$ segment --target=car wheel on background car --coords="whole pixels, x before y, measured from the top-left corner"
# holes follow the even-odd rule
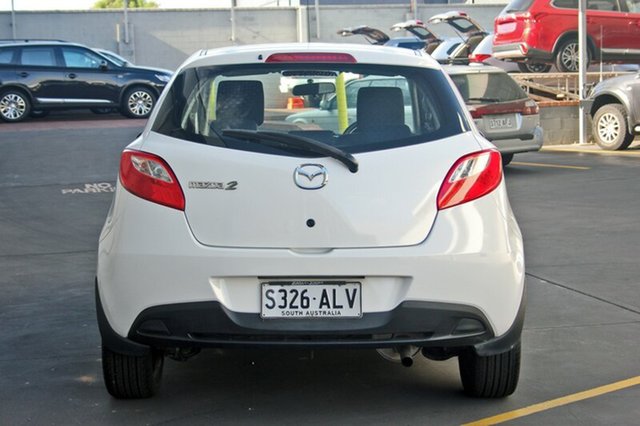
[[[147,118],[155,105],[156,99],[156,95],[151,89],[143,87],[135,87],[128,90],[125,94],[122,107],[122,111],[125,116],[132,118]]]
[[[517,64],[519,71],[526,73],[546,73],[550,71],[552,65],[542,63],[524,62],[520,62]]]
[[[509,164],[512,160],[514,156],[514,154],[512,153],[502,153],[501,156],[502,161],[502,165],[505,166]]]
[[[116,398],[123,399],[134,399],[151,397],[156,393],[160,386],[164,362],[164,355],[152,349],[147,355],[141,356],[135,356],[125,355],[111,351],[103,343],[102,350],[102,361],[104,382],[109,393]]]
[[[579,69],[579,58],[578,41],[575,39],[568,39],[561,43],[555,57],[555,65],[560,72],[577,72]],[[587,63],[590,63],[590,53],[587,49]]]
[[[0,92],[0,117],[3,121],[10,122],[19,122],[25,119],[31,113],[31,104],[27,96],[22,91],[10,89]]]
[[[510,395],[515,391],[519,379],[521,347],[519,343],[511,349],[505,352],[489,356],[479,356],[472,348],[459,355],[459,368],[464,391],[469,396],[485,398],[501,398]]]
[[[594,115],[592,128],[594,138],[598,146],[606,150],[624,150],[631,144],[634,139],[634,135],[628,132],[628,126],[624,107],[619,104],[608,104],[599,108]]]

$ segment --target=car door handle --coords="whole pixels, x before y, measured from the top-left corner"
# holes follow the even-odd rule
[[[74,79],[78,76],[74,73],[70,73],[66,75],[68,76],[67,77],[71,79]]]
[[[19,73],[18,73],[20,77],[28,77],[29,75],[29,73],[27,72],[21,72]]]

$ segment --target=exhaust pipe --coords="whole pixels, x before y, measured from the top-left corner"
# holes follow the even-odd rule
[[[413,357],[415,353],[414,347],[406,345],[405,346],[401,346],[396,349],[400,357],[401,364],[405,367],[411,367],[413,364]]]
[[[411,345],[405,345],[388,348],[380,348],[376,351],[385,359],[392,362],[396,363],[400,363],[406,367],[411,367],[413,364],[413,359],[419,352],[421,348]]]

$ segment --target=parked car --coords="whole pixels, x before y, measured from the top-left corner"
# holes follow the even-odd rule
[[[508,72],[517,72],[544,73],[549,71],[552,66],[542,63],[538,64],[531,62],[522,63],[520,62],[506,61],[495,58],[493,52],[493,46],[494,34],[490,33],[476,47],[469,56],[469,62],[494,66],[502,69]]]
[[[159,95],[171,77],[171,73],[160,69],[132,66],[121,66],[104,56],[83,45],[73,43],[52,41],[0,43],[0,119],[9,122],[18,122],[35,113],[45,113],[52,109],[101,108],[119,108],[124,115],[133,118],[145,118],[149,116]]]
[[[204,348],[378,348],[387,357],[409,366],[417,353],[438,361],[457,356],[464,392],[475,397],[505,397],[516,390],[520,363],[520,342],[524,311],[524,264],[522,238],[508,201],[499,153],[475,130],[455,89],[436,61],[405,49],[358,45],[299,43],[234,47],[197,52],[180,67],[140,136],[123,151],[113,203],[100,236],[96,285],[96,306],[101,337],[104,381],[108,391],[117,398],[149,397],[158,390],[166,355],[183,361]],[[334,75],[334,82],[300,84],[294,91],[298,95],[342,92],[344,72],[371,78],[394,76],[407,81],[413,127],[406,126],[404,98],[401,87],[361,87],[356,105],[356,123],[343,133],[301,127],[284,121],[279,111],[267,107],[278,92],[278,74]],[[345,126],[346,100],[340,100],[338,120]]]
[[[338,31],[338,34],[344,37],[355,35],[362,35],[370,43],[376,45],[383,45],[391,47],[395,47],[408,48],[414,50],[422,50],[429,54],[440,63],[447,63],[451,54],[463,41],[458,37],[450,38],[442,38],[438,36],[425,26],[423,22],[419,20],[410,20],[394,24],[390,29],[395,32],[406,31],[411,33],[416,37],[397,37],[391,38],[384,31],[364,25],[352,28],[345,28]]]
[[[480,65],[470,65],[468,66],[445,66],[445,70],[453,81],[461,95],[477,127],[485,137],[497,147],[501,154],[504,166],[509,164],[516,153],[538,151],[543,145],[543,130],[540,124],[539,109],[535,101],[529,98],[520,86],[503,70],[495,67]]]
[[[470,17],[467,13],[458,11],[451,11],[442,14],[438,14],[431,17],[428,22],[432,24],[445,24],[454,30],[460,39],[460,43],[455,48],[449,52],[446,63],[455,64],[468,64],[470,55],[478,45],[488,34],[481,25]]]
[[[530,62],[552,64],[561,72],[578,72],[578,0],[513,0],[494,21],[494,57],[525,63]],[[640,20],[640,0],[587,0],[587,21],[588,55],[589,61],[636,63],[640,62],[640,28],[637,24]]]
[[[384,31],[364,25],[340,29],[337,33],[343,37],[347,37],[355,35],[362,35],[370,44],[377,45],[384,45],[392,47],[398,47],[416,50],[425,48],[427,42],[423,38],[416,36],[390,38]]]
[[[445,66],[444,70],[450,76],[460,93],[477,127],[489,141],[493,143],[501,153],[504,166],[513,159],[514,154],[539,150],[543,143],[543,131],[540,125],[539,109],[537,105],[506,72],[496,67],[476,65],[468,66]],[[367,87],[397,87],[402,90],[405,110],[403,123],[412,129],[413,123],[410,91],[406,79],[394,77],[368,77],[349,81],[345,87],[348,125],[357,122],[357,112],[358,94],[361,89]],[[320,129],[339,133],[337,97],[332,95],[317,108],[292,114],[286,117],[287,122],[300,125],[313,125]]]
[[[640,134],[640,73],[616,77],[605,80],[596,85],[590,94],[589,99],[592,103],[589,111],[592,118],[592,132],[595,142],[604,150],[623,150],[629,147],[635,137]]]

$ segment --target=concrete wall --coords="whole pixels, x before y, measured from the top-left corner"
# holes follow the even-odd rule
[[[577,102],[543,102],[539,104],[540,106],[540,115],[541,125],[544,130],[544,145],[558,145],[579,143],[579,124],[578,120],[579,114],[579,110]],[[592,140],[591,129],[591,123],[589,119],[587,126],[587,139]]]
[[[227,9],[171,10],[130,10],[128,15],[130,24],[129,43],[124,42],[123,12],[119,11],[27,12],[16,12],[16,37],[21,38],[47,38],[68,40],[117,52],[139,64],[174,69],[191,54],[199,49],[219,47],[237,44],[308,41],[366,43],[362,37],[356,36],[345,39],[335,33],[341,28],[366,24],[386,31],[394,23],[413,18],[407,1],[405,5],[347,6],[321,6],[319,16],[315,17],[315,9],[303,7],[255,8],[236,8],[235,13],[235,29],[231,23],[231,11]],[[425,21],[435,14],[452,10],[463,10],[488,29],[492,29],[494,18],[504,5],[418,5],[417,17]],[[10,12],[0,12],[0,39],[12,38],[11,17]],[[455,35],[445,25],[432,26],[435,32],[448,36]],[[319,35],[317,23],[318,17],[320,22]],[[406,35],[394,33],[395,37]]]

